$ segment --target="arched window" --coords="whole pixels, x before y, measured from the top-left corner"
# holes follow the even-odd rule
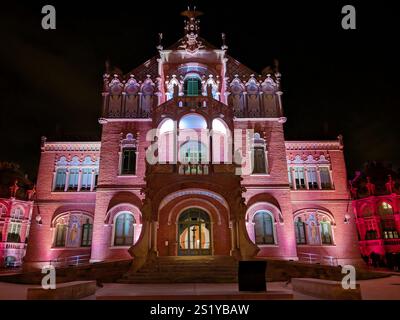
[[[83,247],[87,247],[91,246],[92,241],[92,237],[93,225],[88,218],[85,223],[82,227],[82,235],[81,246]]]
[[[213,163],[230,163],[231,159],[231,144],[229,140],[230,138],[230,132],[227,126],[223,120],[217,118],[212,121],[212,136],[213,160],[212,158]]]
[[[182,163],[189,164],[187,163],[196,164],[205,163],[207,160],[207,149],[205,145],[199,141],[190,140],[181,145],[180,150],[180,162]]]
[[[175,127],[174,122],[172,119],[165,119],[162,124],[159,128],[159,134],[161,135],[169,132],[173,132]]]
[[[254,217],[254,222],[255,240],[256,244],[273,244],[275,243],[274,238],[273,221],[273,217],[269,212],[265,211],[261,211],[257,213],[256,213]]]
[[[65,190],[66,178],[66,169],[64,168],[59,168],[61,169],[57,169],[56,173],[55,190],[58,191],[63,191]]]
[[[305,176],[304,167],[300,167],[296,166],[297,167],[293,167],[296,189],[305,189],[306,187],[305,180]]]
[[[252,173],[255,174],[263,174],[267,173],[266,154],[265,156],[266,150],[265,140],[261,137],[259,133],[254,134],[252,155],[253,159],[253,169]]]
[[[55,228],[54,238],[53,243],[53,247],[59,247],[74,248],[87,247],[91,245],[92,238],[93,224],[93,218],[86,213],[77,211],[75,212],[68,212],[61,215],[57,218],[53,224]]]
[[[117,217],[115,221],[115,225],[114,244],[116,246],[129,246],[133,244],[134,240],[134,225],[135,221],[134,217],[131,213],[127,212],[123,212],[125,213],[120,213]]]
[[[184,116],[183,116],[179,123],[179,129],[207,129],[207,125],[206,121],[202,116],[195,114],[189,114]]]
[[[164,119],[164,120],[158,129],[158,141],[157,139],[158,147],[158,159],[159,163],[175,162],[176,156],[176,137],[177,139],[176,130],[176,126],[175,122],[171,119]]]
[[[332,189],[332,185],[330,175],[329,168],[327,167],[320,167],[320,171],[321,187],[323,189]]]
[[[82,170],[81,187],[80,191],[90,191],[92,187],[92,175],[95,174],[95,170],[94,170],[90,168],[85,168],[83,169]]]
[[[8,235],[7,236],[7,242],[17,243],[21,242],[21,223],[13,222],[12,221],[9,225]]]
[[[298,217],[295,222],[295,229],[296,243],[299,244],[306,244],[306,238],[305,223],[300,219],[302,218]]]
[[[71,191],[77,191],[78,187],[79,175],[79,170],[78,168],[74,168],[69,170],[69,175],[68,190]]]
[[[5,216],[7,212],[7,209],[5,205],[1,204],[0,205],[0,217],[3,216]]]
[[[202,86],[200,78],[199,78],[195,76],[189,76],[191,77],[187,77],[184,82],[184,94],[187,96],[196,96],[201,95],[202,91]]]
[[[19,220],[23,219],[24,213],[24,212],[23,208],[19,207],[17,207],[12,210],[11,218],[15,220]]]
[[[386,202],[382,202],[378,207],[378,213],[382,216],[388,215],[392,215],[393,214],[393,210],[392,206],[388,203]]]
[[[136,171],[136,148],[134,147],[124,147],[122,153],[122,159],[121,174],[124,175],[134,175]]]
[[[227,129],[225,123],[220,119],[217,118],[212,121],[212,130],[219,133],[226,135],[227,133]]]
[[[66,234],[67,230],[67,225],[64,224],[64,223],[60,223],[56,225],[56,232],[54,244],[55,247],[65,247]]]
[[[323,221],[320,222],[320,226],[321,240],[322,244],[332,244],[332,236],[331,223],[324,218],[323,217]]]
[[[307,170],[308,186],[310,190],[316,189],[320,188],[318,186],[317,171],[316,167],[308,167]]]

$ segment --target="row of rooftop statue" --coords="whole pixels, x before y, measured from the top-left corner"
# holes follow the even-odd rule
[[[176,75],[167,76],[163,87],[161,78],[153,79],[148,74],[144,81],[137,81],[133,74],[126,80],[116,74],[112,77],[108,74],[104,74],[103,103],[103,118],[145,118],[150,117],[151,111],[159,105],[172,99],[187,98],[192,99],[198,97],[216,100],[233,108],[235,117],[246,118],[272,118],[281,116],[281,107],[279,83],[279,73],[273,76],[269,75],[259,80],[252,74],[247,81],[242,80],[237,74],[232,80],[220,81],[219,77],[214,77],[213,75],[201,76],[196,73],[189,73],[184,76],[177,77]],[[206,103],[198,105],[206,108]]]

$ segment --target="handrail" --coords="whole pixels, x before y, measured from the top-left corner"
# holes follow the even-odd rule
[[[90,254],[86,254],[84,255],[79,255],[64,257],[59,258],[55,259],[49,261],[50,265],[57,266],[57,267],[64,266],[76,266],[85,264],[89,264],[90,258]]]
[[[338,261],[336,257],[332,256],[324,256],[319,254],[311,253],[307,253],[301,252],[303,253],[298,253],[299,258],[299,262],[304,262],[312,264],[321,264],[333,266],[337,266],[338,265]]]

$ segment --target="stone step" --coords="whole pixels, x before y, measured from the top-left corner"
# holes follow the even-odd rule
[[[143,268],[137,272],[158,272],[179,271],[183,271],[187,270],[196,271],[210,271],[210,269],[215,272],[224,271],[236,271],[238,267],[224,266],[155,266],[151,267]]]
[[[233,283],[237,282],[237,269],[238,263],[233,257],[213,256],[202,256],[200,257],[159,257],[154,261],[150,262],[135,273],[129,273],[117,282],[124,283],[208,283]]]

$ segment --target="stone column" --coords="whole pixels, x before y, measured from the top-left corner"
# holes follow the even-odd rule
[[[77,191],[79,192],[81,190],[82,178],[82,171],[83,171],[80,167],[79,169],[78,182]]]
[[[307,167],[304,167],[304,177],[305,181],[306,189],[309,189],[308,172],[308,171]]]
[[[329,175],[330,179],[331,189],[334,189],[334,184],[332,176],[332,170],[333,169],[329,168]]]
[[[318,189],[322,189],[321,184],[321,182],[320,169],[318,165],[316,169],[317,175],[317,179]]]
[[[96,170],[94,169],[92,169],[91,180],[91,184],[90,191],[93,192],[95,187],[95,178]]]
[[[64,191],[66,192],[68,191],[69,181],[69,173],[70,175],[69,171],[69,167],[68,169],[67,167],[66,172],[65,186]]]
[[[53,173],[53,178],[52,187],[52,191],[55,191],[56,185],[57,170],[56,169]]]
[[[294,190],[298,189],[297,188],[295,176],[295,171],[293,167],[290,167],[291,174],[292,180],[292,185]]]

